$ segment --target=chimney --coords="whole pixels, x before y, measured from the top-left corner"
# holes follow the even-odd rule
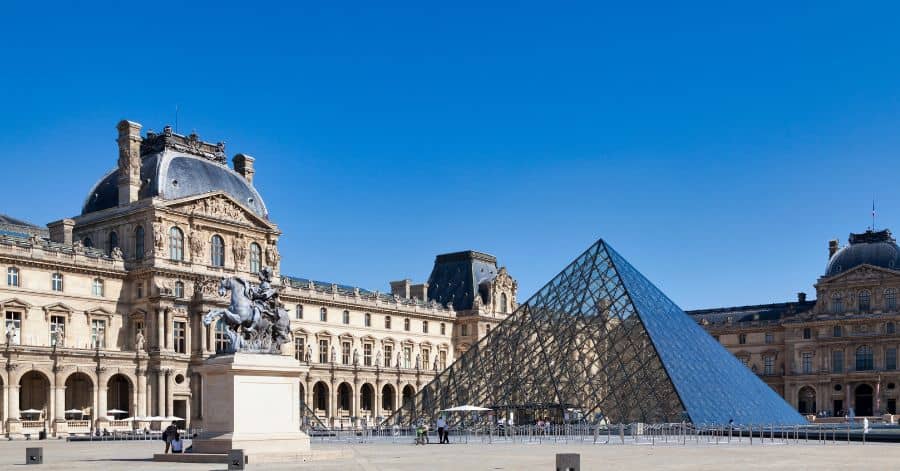
[[[245,178],[248,182],[252,184],[255,172],[253,164],[255,159],[248,155],[241,153],[234,155],[233,160],[234,170]]]
[[[797,294],[797,298],[799,303],[804,303],[806,302],[807,294],[804,292],[798,292]]]
[[[409,279],[405,279],[403,280],[390,282],[391,294],[399,296],[403,298],[410,298],[410,289],[411,283]]]
[[[71,245],[73,242],[73,230],[75,223],[73,219],[63,219],[48,224],[49,233],[51,242],[54,242],[67,245]]]
[[[829,253],[829,261],[839,249],[839,243],[837,239],[833,239],[829,241],[829,247],[828,245]]]
[[[426,283],[418,284],[410,286],[410,293],[412,298],[418,299],[424,302],[428,300],[427,296],[428,286],[427,282]]]
[[[118,167],[119,172],[118,185],[118,206],[126,205],[137,201],[139,197],[141,160],[140,156],[141,134],[140,136],[141,124],[124,120],[117,125],[119,154]]]

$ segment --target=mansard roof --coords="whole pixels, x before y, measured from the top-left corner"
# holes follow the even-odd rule
[[[815,299],[808,301],[801,301],[741,306],[715,308],[685,311],[687,314],[699,322],[705,321],[711,324],[723,324],[728,322],[737,323],[768,322],[776,322],[811,311],[816,303]]]
[[[458,311],[471,310],[475,303],[475,296],[479,294],[484,302],[489,301],[489,284],[498,274],[497,259],[492,255],[475,251],[470,250],[438,255],[435,260],[434,266],[428,281],[428,298],[442,304],[450,304]]]

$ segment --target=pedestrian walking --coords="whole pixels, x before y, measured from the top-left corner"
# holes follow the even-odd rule
[[[448,428],[447,423],[444,416],[440,416],[436,423],[438,431],[439,444],[449,443],[448,432]]]

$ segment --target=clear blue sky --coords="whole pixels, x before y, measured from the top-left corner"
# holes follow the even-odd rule
[[[739,6],[731,2],[585,3],[389,2],[255,2],[183,5],[163,2],[110,4],[9,2],[0,16],[0,141],[4,194],[0,211],[41,224],[79,213],[84,196],[97,179],[116,164],[115,123],[124,117],[159,131],[180,105],[180,130],[227,142],[228,155],[243,151],[257,157],[257,184],[282,231],[283,272],[385,290],[391,279],[425,281],[436,253],[470,248],[494,253],[519,281],[522,301],[597,238],[602,236],[685,309],[791,300],[797,291],[809,291],[825,267],[827,240],[867,228],[872,197],[877,194],[880,225],[900,230],[900,102],[900,12],[896,3],[779,2]]]

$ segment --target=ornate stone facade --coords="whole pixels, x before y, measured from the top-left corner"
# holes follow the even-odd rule
[[[224,145],[201,142],[198,136],[180,136],[170,129],[140,137],[140,124],[123,121],[119,126],[118,170],[95,185],[81,215],[49,224],[49,232],[30,225],[0,233],[0,307],[5,327],[0,346],[2,402],[0,432],[14,438],[44,430],[57,437],[102,428],[129,428],[131,423],[114,420],[130,416],[176,416],[185,427],[202,426],[204,414],[197,364],[224,347],[226,338],[221,328],[207,328],[201,321],[203,314],[228,303],[217,291],[222,277],[240,276],[252,279],[263,265],[271,265],[283,305],[290,312],[293,339],[281,352],[311,366],[302,380],[304,404],[324,423],[349,426],[351,417],[384,417],[407,401],[441,369],[454,360],[460,337],[469,345],[485,332],[460,336],[462,318],[480,319],[483,326],[498,322],[515,308],[515,282],[503,267],[489,282],[492,292],[478,296],[478,307],[463,313],[428,296],[427,283],[389,294],[281,275],[278,242],[281,234],[252,185],[253,158],[238,153],[234,170],[224,160]],[[147,159],[158,161],[156,173],[147,174]],[[207,177],[191,180],[192,167]],[[498,305],[501,294],[508,307]]]
[[[818,301],[807,301],[805,294],[800,293],[797,302],[701,310],[688,312],[714,336],[799,411],[824,420],[828,417],[843,417],[852,413],[856,416],[879,416],[883,414],[896,414],[900,379],[897,362],[900,337],[897,332],[900,315],[896,296],[900,288],[900,265],[894,259],[900,252],[889,231],[868,231],[862,234],[851,234],[849,246],[840,249],[836,240],[829,244],[829,265],[815,285]]]

